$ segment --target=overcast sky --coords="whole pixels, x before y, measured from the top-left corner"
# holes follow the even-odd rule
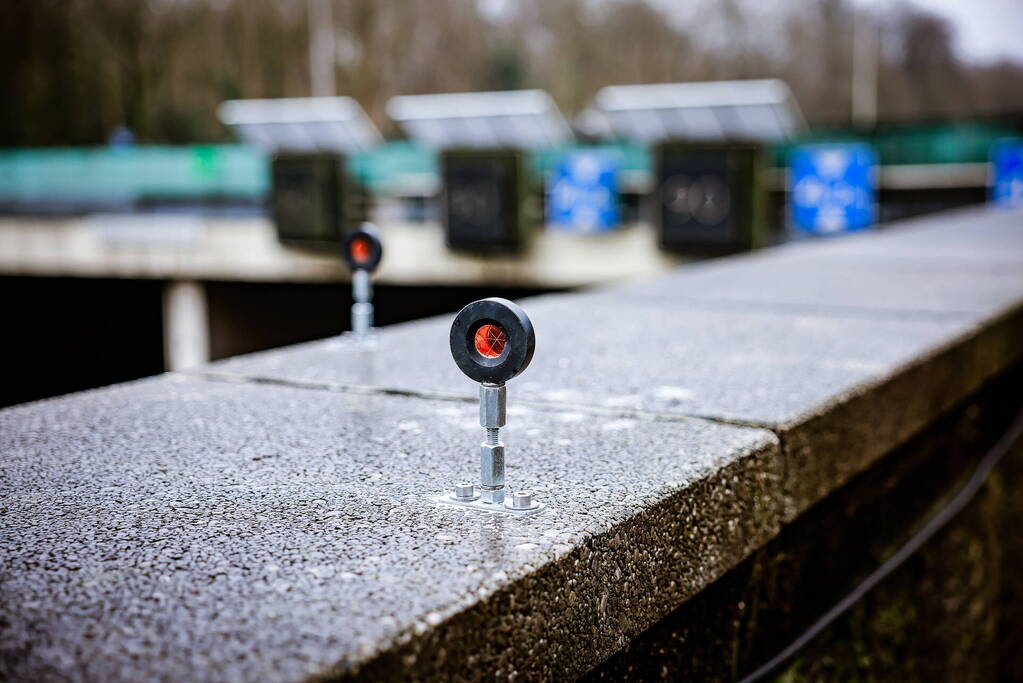
[[[972,61],[991,61],[1006,57],[1023,63],[1023,0],[852,0],[860,5],[868,7],[882,7],[907,1],[912,4],[928,9],[949,19],[955,30],[958,48],[962,57]],[[704,3],[716,0],[681,3],[676,0],[647,0],[663,10],[670,19],[674,19],[685,29],[689,17]],[[478,5],[486,16],[497,18],[514,10],[515,0],[477,0]],[[801,2],[803,0],[744,0],[761,11],[770,13],[772,8]],[[589,0],[595,4],[609,0]]]

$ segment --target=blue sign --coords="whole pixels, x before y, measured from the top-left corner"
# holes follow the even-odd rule
[[[875,197],[876,156],[871,145],[864,143],[842,143],[803,146],[793,149],[790,158],[790,188],[791,220],[797,230],[813,234],[832,234],[869,228],[875,221],[876,206]]]
[[[549,184],[549,220],[551,224],[560,228],[584,233],[606,231],[615,227],[620,222],[617,187],[618,164],[614,157],[604,153],[579,151],[568,154],[554,170]]]
[[[1006,139],[995,142],[992,148],[991,158],[992,176],[991,199],[995,205],[1008,208],[1023,208],[1023,139]]]

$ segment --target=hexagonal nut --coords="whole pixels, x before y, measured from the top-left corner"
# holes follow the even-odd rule
[[[474,485],[468,482],[462,482],[453,487],[452,494],[455,498],[468,499],[475,497],[475,489]]]
[[[528,509],[533,506],[532,491],[519,491],[513,493],[511,502],[514,509]]]
[[[481,384],[480,389],[480,425],[485,428],[502,428],[506,423],[506,389],[504,385],[496,386]]]
[[[505,499],[505,489],[502,488],[490,490],[486,489],[481,490],[480,502],[487,504],[493,504],[500,505],[504,503]]]
[[[485,444],[481,444],[481,484],[484,486],[503,486],[505,482],[505,454],[503,444],[495,445]]]

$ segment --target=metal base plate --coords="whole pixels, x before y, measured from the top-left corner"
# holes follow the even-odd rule
[[[532,508],[524,509],[513,509],[503,504],[483,503],[479,499],[463,501],[454,499],[449,493],[430,497],[429,500],[438,503],[466,508],[484,512],[501,513],[520,516],[536,514],[547,506],[543,503],[534,503]]]

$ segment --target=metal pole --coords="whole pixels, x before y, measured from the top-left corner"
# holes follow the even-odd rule
[[[872,128],[877,120],[879,42],[879,26],[869,8],[858,9],[854,18],[851,91],[851,119],[855,127]]]
[[[335,62],[335,41],[332,11],[332,0],[307,0],[311,94],[315,96],[336,96],[334,72]]]

